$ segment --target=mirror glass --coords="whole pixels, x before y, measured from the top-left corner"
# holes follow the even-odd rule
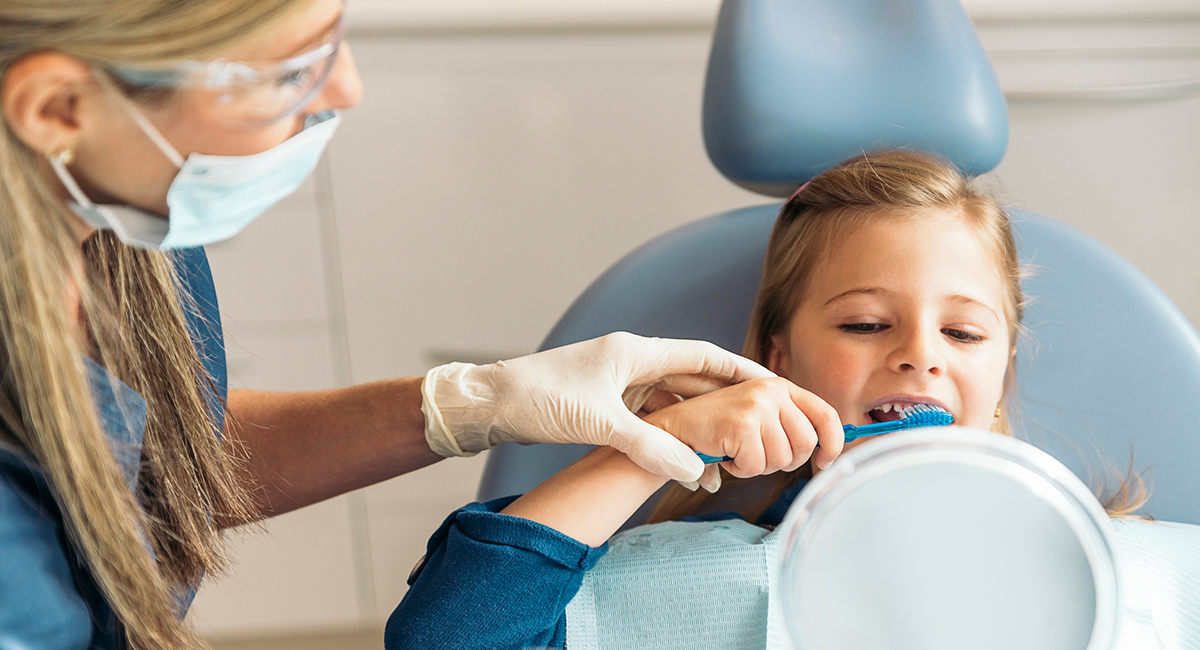
[[[890,649],[1102,650],[1110,647],[1117,603],[1117,586],[1111,551],[1111,526],[1102,508],[1083,484],[1061,464],[1031,445],[994,433],[953,427],[892,434],[851,450],[809,484],[794,503],[783,526],[789,526],[779,566],[783,613],[794,647],[807,650]]]

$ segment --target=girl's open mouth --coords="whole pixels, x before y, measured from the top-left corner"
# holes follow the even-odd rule
[[[899,402],[899,401],[884,404],[876,408],[869,411],[867,415],[873,423],[896,421],[906,417],[911,409],[919,405],[918,403],[910,402]]]

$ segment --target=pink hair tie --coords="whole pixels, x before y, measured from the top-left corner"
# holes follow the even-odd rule
[[[788,200],[789,203],[796,198],[812,181],[808,181],[801,185],[793,194]]]

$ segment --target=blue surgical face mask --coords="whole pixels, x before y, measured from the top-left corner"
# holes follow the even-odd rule
[[[340,111],[332,110],[307,116],[304,130],[277,146],[257,154],[241,156],[221,156],[192,153],[185,160],[137,110],[131,107],[130,114],[142,129],[180,170],[170,185],[167,196],[169,219],[129,205],[98,205],[90,201],[67,170],[63,160],[55,155],[50,158],[51,165],[74,200],[68,204],[73,212],[92,227],[111,230],[126,244],[143,248],[168,249],[196,247],[222,241],[237,234],[274,204],[294,192],[312,172],[341,121]]]

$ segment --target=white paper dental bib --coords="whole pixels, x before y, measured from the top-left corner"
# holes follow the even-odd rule
[[[577,595],[567,606],[567,650],[646,649],[696,650],[706,648],[729,650],[756,650],[787,647],[782,627],[768,617],[773,570],[782,536],[739,519],[713,522],[669,522],[638,527],[610,538],[608,554],[586,575]]]
[[[1178,523],[1125,519],[1116,519],[1112,522],[1116,532],[1116,548],[1121,578],[1123,610],[1119,625],[1117,649],[1122,650],[1200,648],[1200,526]]]
[[[1112,554],[1145,533],[1139,526],[1124,526],[1119,547],[1111,523],[1087,488],[1062,465],[1031,445],[996,434],[955,427],[894,434],[854,448],[803,488],[778,531],[770,532],[739,520],[642,526],[613,537],[609,552],[588,575],[567,609],[567,650],[746,648],[813,650],[1078,649],[1142,648],[1155,631],[1131,620],[1117,640],[1119,575],[1138,589],[1162,592],[1162,586],[1147,587],[1154,572],[1144,568],[1118,575]],[[1200,526],[1168,531],[1174,546],[1189,555],[1177,561],[1193,568],[1186,575],[1200,579]],[[1195,638],[1199,616],[1173,616],[1177,637]],[[1164,618],[1166,613],[1146,606],[1140,618]],[[1169,572],[1158,567],[1159,582]]]

